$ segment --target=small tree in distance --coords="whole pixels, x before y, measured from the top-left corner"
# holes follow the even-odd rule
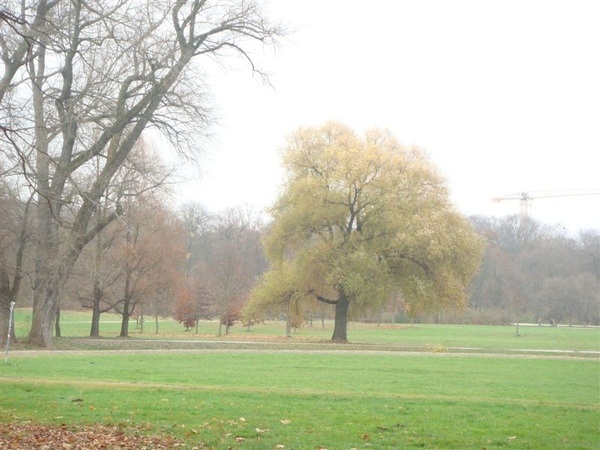
[[[229,335],[230,329],[234,324],[242,319],[242,311],[244,303],[244,298],[241,299],[232,299],[231,301],[227,306],[224,312],[220,317],[220,325],[225,326],[225,335]]]
[[[180,290],[175,303],[173,314],[174,319],[185,327],[187,332],[196,325],[198,318],[197,308],[191,290],[185,287]]]

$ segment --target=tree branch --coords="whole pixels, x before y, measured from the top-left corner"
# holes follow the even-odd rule
[[[313,290],[309,290],[309,292],[310,294],[315,296],[316,300],[317,300],[320,302],[332,305],[336,305],[338,302],[338,300],[331,300],[324,297],[318,294],[316,294]]]

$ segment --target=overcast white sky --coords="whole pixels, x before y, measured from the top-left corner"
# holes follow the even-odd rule
[[[493,203],[490,198],[526,191],[600,188],[600,0],[370,0],[272,0],[267,11],[298,29],[277,50],[260,57],[261,65],[271,73],[272,88],[264,85],[243,65],[235,72],[213,74],[211,82],[219,119],[201,180],[188,182],[180,188],[185,198],[198,201],[215,210],[247,203],[263,209],[275,199],[281,179],[279,150],[290,132],[303,125],[319,125],[330,119],[342,121],[359,132],[373,126],[390,128],[401,142],[425,147],[433,161],[446,178],[456,207],[466,214],[502,215],[518,213],[519,201]],[[534,199],[531,216],[546,223],[560,223],[570,229],[600,227],[600,195]]]

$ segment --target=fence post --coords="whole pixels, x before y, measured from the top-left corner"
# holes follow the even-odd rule
[[[15,303],[13,300],[10,305],[9,319],[8,330],[7,341],[6,346],[5,363],[7,363],[8,362],[8,358],[10,345],[11,335],[13,320],[13,315]]]

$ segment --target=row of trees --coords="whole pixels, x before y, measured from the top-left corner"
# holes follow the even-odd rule
[[[188,328],[197,327],[201,318],[219,318],[219,335],[241,319],[248,325],[266,318],[286,318],[289,330],[315,317],[336,319],[333,340],[346,341],[346,324],[349,319],[378,320],[386,313],[397,319],[416,320],[434,316],[438,321],[444,311],[462,309],[463,315],[446,315],[446,319],[499,323],[529,321],[598,324],[600,320],[600,233],[589,229],[573,239],[559,229],[515,216],[504,218],[474,217],[469,221],[456,214],[449,203],[444,185],[421,150],[402,147],[387,132],[370,131],[363,140],[341,124],[331,123],[319,128],[301,129],[290,137],[285,157],[289,180],[267,223],[249,208],[236,208],[212,215],[199,204],[190,203],[175,211],[168,208],[170,198],[162,182],[169,174],[143,139],[138,140],[117,178],[96,206],[95,218],[101,225],[80,252],[59,294],[62,307],[92,309],[91,337],[100,335],[100,314],[110,311],[122,315],[121,336],[128,336],[131,315],[135,315],[143,328],[144,316],[154,316],[158,333],[158,318],[172,316]],[[9,177],[0,179],[0,282],[4,309],[8,300],[35,307],[38,271],[39,233],[36,222],[38,205],[31,197],[23,199]],[[58,230],[62,246],[69,237],[69,226],[78,205],[65,204],[61,217],[66,224]],[[112,198],[119,198],[117,219],[106,222]]]
[[[189,204],[183,207],[182,217],[187,237],[187,252],[185,268],[187,284],[175,302],[174,317],[187,327],[196,326],[201,318],[219,318],[219,334],[228,334],[229,328],[242,318],[242,310],[258,277],[266,269],[266,261],[263,255],[261,244],[261,235],[264,227],[261,217],[249,208],[240,208],[228,209],[218,215],[209,215],[199,204]]]
[[[86,309],[92,311],[90,337],[100,337],[101,314],[109,311],[122,316],[120,337],[128,337],[130,318],[135,317],[142,328],[146,317],[154,317],[158,333],[159,318],[171,316],[188,327],[197,326],[201,318],[219,318],[220,322],[219,334],[229,332],[229,327],[241,319],[242,309],[257,278],[267,267],[261,247],[262,219],[249,208],[228,209],[218,214],[210,214],[200,204],[188,203],[176,211],[167,208],[170,198],[162,188],[128,198],[123,204],[118,218],[106,226],[82,250],[62,289],[60,306],[64,309]],[[35,217],[35,205],[23,204],[4,187],[0,192],[0,234],[3,294],[22,307],[33,307],[36,239],[27,217]],[[55,322],[55,335],[60,335],[59,307]],[[2,337],[6,338],[6,325]]]
[[[321,265],[312,260],[295,273],[290,261],[285,265],[272,264],[270,273],[260,240],[270,240],[277,228],[262,221],[260,216],[247,208],[230,209],[213,215],[198,204],[188,203],[177,211],[168,210],[169,197],[155,190],[124,201],[119,219],[106,226],[83,250],[66,283],[61,298],[62,307],[70,309],[86,308],[93,312],[90,336],[100,336],[100,313],[115,312],[122,316],[121,336],[127,336],[131,316],[138,317],[143,333],[144,317],[154,317],[158,333],[158,318],[172,316],[188,328],[197,327],[201,318],[219,318],[219,335],[239,320],[249,324],[267,318],[286,318],[291,329],[312,318],[335,318],[336,307],[316,298],[315,289],[325,289],[323,280],[328,278],[321,255]],[[513,321],[600,324],[600,233],[590,230],[582,232],[576,238],[532,220],[512,216],[507,218],[473,217],[470,222],[485,241],[485,256],[464,300],[468,308],[461,314],[448,314],[441,319],[503,324]],[[35,268],[35,236],[27,230],[28,218],[35,217],[35,206],[18,200],[4,184],[0,184],[0,239],[3,270],[2,287],[6,292],[17,292],[10,278],[23,284],[13,298],[22,306],[32,306]],[[425,320],[433,314],[437,321],[445,307],[438,303],[411,302],[397,289],[379,295],[382,276],[374,277],[375,270],[361,259],[357,269],[370,271],[351,275],[359,277],[365,297],[353,299],[361,304],[349,311],[349,318],[361,320],[381,320],[383,314],[395,320]],[[293,283],[303,276],[313,283],[304,295]]]
[[[129,199],[148,191],[157,182],[138,170],[133,152],[147,128],[156,128],[184,157],[193,158],[210,121],[202,62],[223,64],[231,56],[241,56],[258,72],[252,61],[253,44],[264,45],[285,33],[280,26],[269,21],[258,3],[252,0],[97,0],[93,2],[82,0],[5,0],[0,7],[0,176],[3,187],[2,195],[17,204],[17,211],[8,215],[22,221],[17,242],[6,243],[15,253],[3,254],[0,269],[0,332],[5,330],[9,305],[17,297],[25,276],[23,269],[25,253],[30,251],[34,266],[27,276],[32,288],[33,316],[28,339],[32,345],[47,346],[51,344],[52,328],[68,282],[82,253],[109,225],[122,218]],[[134,227],[127,228],[123,240],[129,249],[139,237]]]
[[[64,301],[67,307],[92,309],[91,337],[99,336],[100,313],[115,312],[122,316],[121,336],[126,338],[131,317],[135,316],[142,332],[147,316],[155,319],[155,333],[159,332],[159,318],[172,316],[187,328],[197,327],[201,318],[218,318],[220,325],[218,333],[229,333],[229,327],[241,318],[241,311],[256,278],[266,268],[260,245],[261,220],[251,209],[240,208],[228,209],[218,214],[209,214],[200,204],[187,203],[178,211],[170,211],[154,197],[148,198],[136,197],[137,208],[112,224],[85,249],[77,263],[66,286],[67,297]]]
[[[526,321],[553,324],[559,323],[600,324],[600,230],[582,230],[577,237],[568,236],[560,228],[548,226],[526,217],[511,216],[503,219],[480,217],[473,218],[473,223],[480,234],[486,238],[487,243],[485,256],[479,272],[472,284],[470,306],[473,311],[486,313],[480,320],[500,323]]]

